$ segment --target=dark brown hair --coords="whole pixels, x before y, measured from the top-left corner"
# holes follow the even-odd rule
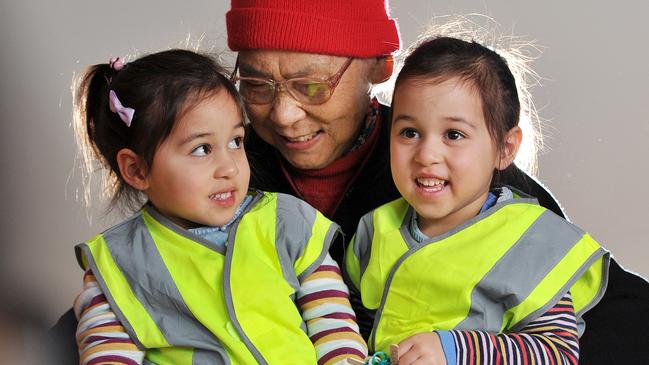
[[[439,83],[457,77],[464,82],[470,82],[479,93],[482,103],[482,107],[487,128],[498,149],[501,149],[506,132],[517,125],[519,121],[520,106],[515,79],[508,66],[506,60],[493,51],[476,42],[468,42],[460,39],[447,37],[437,37],[424,41],[408,55],[395,83],[395,94],[400,84],[407,80],[416,80],[424,82]]]
[[[129,209],[137,209],[142,202],[142,194],[125,182],[120,173],[116,158],[118,152],[125,148],[131,149],[145,162],[147,169],[151,168],[156,150],[172,131],[175,121],[203,100],[223,89],[237,102],[243,115],[242,103],[237,91],[228,78],[225,69],[211,57],[186,50],[174,49],[147,55],[126,64],[120,71],[116,71],[107,64],[94,65],[83,75],[75,91],[76,131],[88,168],[91,157],[95,157],[108,172],[105,187],[110,198],[110,207],[117,205]],[[109,90],[114,90],[123,106],[135,109],[135,113],[130,128],[118,116],[109,109]]]

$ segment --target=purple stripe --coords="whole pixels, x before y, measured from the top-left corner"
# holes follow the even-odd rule
[[[342,347],[344,348],[339,348],[325,354],[319,359],[318,360],[318,365],[321,365],[325,363],[329,360],[337,356],[346,354],[353,355],[357,355],[360,359],[364,358],[364,354],[356,349],[354,348],[346,347]]]
[[[356,334],[357,333],[348,327],[336,327],[338,328],[333,328],[326,330],[320,332],[311,336],[310,335],[311,342],[315,342],[321,338],[330,334],[335,333],[343,333],[345,332],[352,333]]]
[[[339,319],[350,319],[356,321],[356,319],[355,315],[346,313],[336,312],[334,313],[328,314],[321,316],[322,318]]]
[[[91,307],[102,302],[107,303],[106,297],[105,297],[103,293],[101,294],[99,294],[93,297],[88,306],[89,307]]]
[[[340,269],[336,266],[332,265],[321,265],[313,272],[334,272],[338,274],[342,274],[341,273]]]
[[[306,295],[300,298],[297,303],[300,307],[309,302],[325,298],[348,298],[348,294],[343,291],[335,290],[323,290]]]

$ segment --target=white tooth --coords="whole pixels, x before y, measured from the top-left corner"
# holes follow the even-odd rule
[[[420,184],[428,187],[432,187],[445,184],[445,181],[441,180],[431,179],[417,179],[417,182]]]
[[[315,136],[315,132],[314,134],[311,134],[294,138],[288,138],[289,141],[294,142],[303,142],[307,141],[311,139]]]
[[[224,193],[216,194],[212,195],[212,199],[219,200],[224,200],[228,198],[232,195],[231,192],[228,192]]]

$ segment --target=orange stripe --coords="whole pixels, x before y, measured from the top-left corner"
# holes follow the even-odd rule
[[[84,362],[87,358],[99,352],[108,351],[112,351],[113,353],[117,351],[132,352],[137,352],[141,351],[133,344],[125,343],[113,343],[109,344],[103,344],[95,345],[91,347],[88,347],[86,351],[80,356],[80,362]]]
[[[92,327],[84,331],[78,335],[77,336],[77,341],[81,343],[81,339],[88,336],[89,335],[99,333],[122,333],[126,332],[123,326],[107,326],[105,327]]]
[[[335,279],[342,280],[342,276],[335,272],[327,271],[324,271],[320,272],[315,272],[310,275],[303,280],[302,282],[304,283],[319,279]]]

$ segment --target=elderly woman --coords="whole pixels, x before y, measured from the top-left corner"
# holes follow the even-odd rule
[[[252,186],[265,190],[289,193],[304,199],[340,225],[349,240],[354,232],[359,219],[366,212],[396,198],[398,194],[392,182],[388,157],[389,108],[369,96],[372,85],[385,81],[392,73],[392,53],[400,48],[397,23],[389,17],[385,0],[339,0],[323,1],[301,0],[232,0],[230,10],[226,16],[229,47],[238,53],[235,74],[252,126],[252,132],[245,142],[253,168]],[[587,330],[581,341],[582,362],[587,364],[649,361],[648,337],[631,323],[649,323],[649,283],[623,269],[611,259],[609,288],[601,302],[585,316]],[[562,216],[564,212],[549,192],[535,180],[514,166],[503,178],[502,182],[538,198],[540,204]],[[343,257],[343,244],[331,247],[331,256],[340,262]],[[622,310],[628,316],[622,321]]]
[[[390,18],[384,0],[288,1],[255,1],[233,0],[230,11],[226,15],[229,47],[238,53],[234,76],[244,100],[253,131],[247,138],[246,146],[253,168],[252,186],[264,190],[293,194],[305,200],[341,226],[348,240],[354,232],[360,217],[372,209],[397,198],[398,193],[392,181],[389,163],[389,108],[370,96],[372,85],[388,80],[392,73],[392,53],[399,49],[400,41],[396,21]],[[538,198],[543,205],[561,215],[562,211],[552,196],[540,184],[515,167],[505,177],[505,182]],[[342,261],[343,244],[331,248],[332,258]]]

